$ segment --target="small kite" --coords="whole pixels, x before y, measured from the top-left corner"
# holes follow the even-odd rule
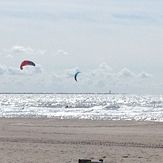
[[[75,73],[74,78],[77,83],[77,77],[79,73],[82,73],[78,71],[78,72]]]
[[[21,63],[20,68],[22,71],[23,69],[23,67],[25,66],[32,65],[30,66],[35,66],[35,63],[31,61],[27,60],[25,60]]]

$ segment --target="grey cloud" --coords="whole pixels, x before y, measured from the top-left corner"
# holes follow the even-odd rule
[[[113,18],[118,21],[119,19],[119,21],[123,21],[127,22],[126,21],[134,23],[132,22],[138,22],[142,24],[143,22],[143,24],[145,23],[149,24],[148,23],[154,22],[154,18],[151,16],[144,13],[138,12],[137,13],[135,12],[136,13],[130,12],[126,13],[122,13],[112,14]]]
[[[55,19],[55,22],[59,22],[64,20],[75,21],[86,22],[87,24],[92,22],[100,25],[104,23],[104,22],[109,24],[114,23],[120,22],[121,24],[125,24],[127,20],[130,25],[134,23],[132,22],[137,22],[133,24],[135,24],[139,21],[139,25],[143,23],[144,24],[155,23],[160,16],[159,23],[163,23],[161,17],[154,8],[152,14],[148,11],[144,12],[137,9],[142,7],[142,5],[145,6],[149,4],[147,2],[143,2],[142,4],[133,2],[136,7],[135,12],[130,9],[129,6],[127,9],[125,6],[130,4],[130,6],[134,6],[129,1],[123,2],[124,3],[122,4],[127,4],[123,6],[120,1],[118,6],[114,1],[108,1],[110,2],[105,1],[100,3],[98,2],[90,3],[89,5],[89,2],[77,3],[76,2],[72,3],[68,2],[69,3],[63,1],[63,4],[57,3],[50,2],[44,3],[47,5],[38,5],[38,3],[36,8],[35,5],[31,5],[33,2],[30,5],[30,2],[26,4],[26,7],[20,3],[19,5],[15,3],[16,5],[15,7],[11,7],[5,8],[2,7],[2,9],[0,12],[0,16],[3,17],[13,18],[31,21],[44,21],[53,22]],[[109,11],[106,6],[110,6],[110,7]],[[161,6],[163,4],[161,3],[157,3]],[[121,10],[119,10],[118,9],[115,13],[116,7],[117,8]],[[92,5],[95,6],[99,6],[97,7],[92,7]],[[119,6],[120,4],[121,5],[121,9],[120,8]],[[65,4],[67,4],[66,6],[65,8]]]

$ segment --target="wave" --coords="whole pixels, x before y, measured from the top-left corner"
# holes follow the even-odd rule
[[[0,94],[0,117],[41,117],[69,119],[74,118],[80,119],[105,120],[124,120],[159,121],[163,121],[163,95],[158,96],[146,95],[148,96],[130,95],[125,95],[97,94]]]

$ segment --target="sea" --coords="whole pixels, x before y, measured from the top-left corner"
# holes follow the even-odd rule
[[[36,118],[48,118],[71,119],[80,119],[101,120],[125,120],[148,121],[152,121],[163,122],[163,95],[140,95],[118,94],[47,94],[0,94],[0,117],[4,117],[9,118],[13,117]]]

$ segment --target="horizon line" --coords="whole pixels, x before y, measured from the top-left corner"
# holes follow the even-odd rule
[[[77,92],[79,93],[67,92],[0,92],[0,94],[128,94],[126,93],[118,93],[104,92],[93,92],[83,93]]]

